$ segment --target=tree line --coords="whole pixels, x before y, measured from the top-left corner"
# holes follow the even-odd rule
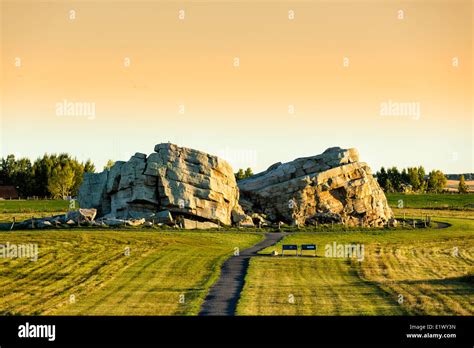
[[[5,185],[13,185],[19,193],[20,197],[29,197],[36,196],[40,197],[63,198],[69,196],[76,196],[82,181],[84,172],[95,172],[95,166],[91,161],[81,162],[65,153],[60,154],[46,154],[42,157],[37,159],[32,163],[29,158],[22,158],[16,159],[14,155],[9,155],[5,158],[0,158],[0,184]]]
[[[425,192],[440,193],[445,190],[447,182],[447,177],[441,170],[433,170],[427,174],[423,166],[405,168],[400,171],[395,165],[393,167],[386,169],[383,166],[375,175],[379,184],[385,192],[393,193],[396,192],[416,192],[423,193]],[[458,187],[459,193],[467,193],[468,189],[463,175],[461,175]]]

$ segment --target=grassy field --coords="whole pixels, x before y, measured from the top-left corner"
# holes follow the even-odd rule
[[[251,260],[245,286],[238,307],[238,313],[244,315],[276,315],[280,314],[321,315],[397,315],[401,314],[448,315],[474,315],[474,309],[474,221],[470,220],[446,218],[451,227],[445,229],[391,230],[368,232],[299,233],[290,235],[277,245],[263,250],[261,254],[269,254],[275,250],[281,253],[281,244],[308,244],[313,243],[318,245],[317,257],[256,257]],[[360,262],[355,258],[325,258],[325,245],[340,244],[364,244],[364,259]],[[289,295],[294,296],[294,303],[289,302]],[[457,256],[452,255],[457,249]]]
[[[0,200],[0,222],[12,222],[14,217],[18,221],[29,219],[33,217],[40,218],[54,215],[58,215],[67,211],[69,206],[69,202],[65,200]]]
[[[250,267],[243,293],[239,302],[237,310],[238,315],[402,315],[406,313],[384,291],[371,285],[358,277],[355,270],[349,262],[324,258],[315,260],[307,258],[285,258],[256,257],[251,260]]]
[[[435,208],[442,209],[470,209],[474,212],[474,194],[433,194],[429,193],[421,194],[412,194],[388,193],[386,195],[389,205],[396,208],[401,200],[404,208],[431,209]]]
[[[435,228],[438,221],[451,224],[447,229],[413,229],[408,226],[395,229],[374,229],[352,228],[334,225],[305,228],[283,228],[291,233],[282,242],[261,252],[263,256],[252,258],[237,310],[240,315],[427,315],[445,314],[474,315],[474,209],[470,207],[474,195],[394,195],[387,195],[396,217],[419,218],[430,215]],[[129,230],[88,229],[0,232],[0,244],[10,243],[15,244],[36,243],[39,247],[39,260],[0,258],[0,315],[196,315],[209,288],[218,277],[221,263],[238,247],[242,249],[260,241],[264,236],[247,229],[234,229],[230,232],[147,230],[136,228]],[[0,222],[59,214],[67,210],[68,201],[0,201]],[[359,244],[364,246],[364,260],[324,257],[325,245],[333,243],[342,244]],[[290,244],[314,243],[318,245],[317,257],[273,257],[268,255],[274,250],[281,252],[281,243]],[[404,209],[397,208],[399,198],[403,199]],[[125,255],[126,248],[130,248],[130,256]]]
[[[18,221],[29,219],[33,217],[38,218],[61,214],[67,211],[69,206],[69,202],[65,200],[0,200],[0,223],[5,222],[12,222],[14,217]]]
[[[244,248],[260,241],[263,235],[243,233],[197,232],[141,232],[107,231],[95,232],[74,230],[70,231],[0,233],[0,244],[17,244],[36,243],[39,248],[39,257],[36,262],[23,258],[0,258],[0,313],[7,315],[174,315],[186,315],[197,314],[208,289],[218,276],[221,263],[233,253],[235,247]],[[125,255],[126,248],[130,248],[130,256]],[[184,303],[180,303],[180,295],[184,295]]]
[[[0,200],[0,214],[5,213],[24,213],[47,212],[61,212],[68,211],[69,201],[63,200]]]
[[[416,219],[424,219],[426,216],[440,218],[442,218],[437,220],[441,220],[444,218],[451,218],[474,219],[474,210],[459,210],[437,209],[427,209],[405,208],[401,209],[391,207],[394,213],[396,218],[403,219],[404,217],[407,219],[415,218]]]

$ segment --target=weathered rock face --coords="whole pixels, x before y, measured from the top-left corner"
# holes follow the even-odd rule
[[[79,192],[78,200],[81,207],[94,208],[98,209],[98,216],[108,215],[118,218],[151,218],[156,215],[160,218],[165,215],[170,214],[174,216],[191,217],[195,220],[217,222],[228,225],[246,217],[238,203],[239,197],[239,192],[231,166],[220,158],[195,150],[181,147],[171,144],[160,144],[155,146],[155,152],[149,155],[137,153],[127,162],[117,162],[110,170],[97,174],[86,173]]]
[[[288,163],[276,163],[263,172],[238,182],[240,193],[240,203],[247,214],[256,213],[264,214],[272,221],[283,221],[294,224],[301,225],[314,221],[326,222],[330,220],[343,223],[352,226],[384,226],[394,215],[389,207],[384,193],[372,175],[369,167],[364,163],[359,161],[357,149],[343,149],[336,147],[327,149],[323,154],[311,157],[300,158]]]
[[[168,224],[179,223],[187,227],[200,226],[212,227],[217,223],[228,225],[239,222],[241,226],[265,225],[281,221],[299,225],[315,223],[341,222],[348,225],[377,226],[385,225],[393,216],[384,194],[365,163],[360,162],[356,149],[330,148],[320,155],[298,159],[287,163],[276,163],[263,172],[236,183],[232,168],[223,160],[199,151],[168,144],[155,145],[155,152],[149,155],[137,153],[126,162],[117,162],[110,170],[97,174],[86,173],[78,197],[81,208],[97,208],[97,216],[122,219],[145,219]]]

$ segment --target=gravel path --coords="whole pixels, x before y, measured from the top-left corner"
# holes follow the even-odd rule
[[[199,315],[210,315],[217,316],[234,315],[239,298],[244,285],[244,281],[251,257],[256,256],[258,251],[273,245],[280,241],[287,233],[266,233],[266,239],[245,250],[241,251],[239,256],[234,256],[225,261],[221,269],[221,274],[219,278],[209,291],[201,308]]]

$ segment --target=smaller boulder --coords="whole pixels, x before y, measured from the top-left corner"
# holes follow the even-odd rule
[[[266,215],[264,214],[253,213],[251,216],[251,218],[253,222],[254,225],[257,226],[261,227],[268,226],[271,224],[270,222],[266,220]]]
[[[80,209],[68,212],[66,215],[66,219],[70,219],[76,222],[80,222],[78,223],[85,222],[90,222],[94,220],[97,213],[97,210],[93,208],[89,209]]]
[[[139,219],[130,219],[126,221],[127,225],[130,226],[139,226],[144,224],[145,223],[145,219],[143,218]]]
[[[182,218],[180,222],[183,229],[205,229],[218,228],[219,226],[213,222],[205,221],[204,222],[192,220],[184,218]]]

